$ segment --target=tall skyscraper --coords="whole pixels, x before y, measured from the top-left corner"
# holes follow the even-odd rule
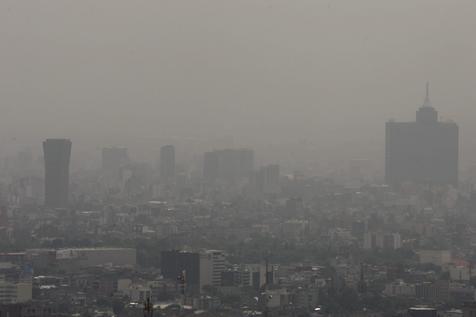
[[[173,183],[175,176],[175,149],[173,145],[166,145],[161,147],[160,152],[160,178],[162,183],[168,184]]]
[[[385,170],[386,182],[393,185],[408,182],[423,184],[458,184],[458,139],[459,130],[456,123],[438,121],[438,113],[432,106],[430,101],[428,83],[426,97],[423,105],[416,111],[416,122],[398,122],[390,121],[386,123],[386,147]]]
[[[43,146],[45,169],[45,205],[53,208],[68,207],[69,198],[69,171],[71,151],[72,144],[70,140],[66,139],[48,139],[43,142]]]

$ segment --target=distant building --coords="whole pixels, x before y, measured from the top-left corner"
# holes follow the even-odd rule
[[[68,206],[69,200],[69,171],[71,151],[72,144],[70,140],[66,139],[47,139],[43,144],[45,171],[45,205],[54,208],[63,208]]]
[[[423,282],[415,285],[415,293],[417,298],[423,299],[427,301],[447,301],[450,295],[449,284],[449,280],[438,280],[433,282]]]
[[[108,148],[103,148],[102,153],[102,183],[108,188],[120,188],[121,185],[123,169],[128,165],[129,161],[128,151],[127,148],[117,147],[110,147]]]
[[[202,290],[204,286],[213,286],[217,287],[222,286],[222,278],[225,271],[225,256],[223,252],[218,250],[207,250],[199,253],[173,250],[161,252],[161,268],[163,277],[169,279],[176,281],[183,276],[185,280],[185,285],[186,291],[193,291],[193,292]]]
[[[276,275],[276,269],[274,265],[268,265],[268,271],[265,270],[267,269],[265,264],[261,263],[262,264],[247,264],[243,265],[240,269],[240,284],[243,286],[250,286],[257,290],[261,289],[266,283],[270,284],[274,284],[276,278],[275,273]]]
[[[399,233],[394,233],[372,232],[368,232],[364,234],[364,239],[363,248],[367,250],[378,249],[395,250],[401,248],[401,237]]]
[[[424,105],[417,110],[415,122],[396,122],[390,121],[386,123],[386,144],[385,175],[387,184],[397,185],[406,182],[410,182],[422,184],[458,184],[458,138],[459,131],[456,123],[438,121],[438,113],[432,106],[429,97],[427,84],[427,93]]]
[[[218,250],[208,250],[200,253],[200,290],[205,286],[213,286],[217,287],[221,286],[222,282],[222,274],[225,270],[225,256],[223,252]]]
[[[175,149],[173,145],[165,145],[160,148],[160,179],[162,183],[169,184],[173,183],[175,178]]]
[[[271,164],[273,165],[267,165],[262,167],[257,171],[256,176],[256,185],[258,192],[266,195],[277,194],[280,192],[280,169],[279,165]]]
[[[452,262],[452,260],[451,251],[447,250],[421,250],[416,252],[419,256],[419,260],[420,264],[431,264],[442,267],[446,267],[448,264]]]
[[[32,300],[32,284],[31,279],[27,280],[13,281],[9,281],[3,278],[0,278],[0,304],[14,304],[27,302]]]
[[[176,281],[182,274],[185,275],[185,282],[187,288],[196,289],[199,287],[200,281],[200,254],[191,252],[173,250],[171,251],[165,251],[161,252],[161,271],[164,278],[170,279]]]
[[[387,284],[386,285],[384,290],[383,293],[388,296],[402,296],[415,297],[416,295],[415,285],[406,283],[401,280],[397,280],[397,281]]]
[[[219,150],[205,153],[204,157],[203,176],[205,180],[210,183],[217,182],[236,183],[244,179],[248,179],[252,175],[254,164],[254,151],[247,149],[226,149],[224,150]]]
[[[57,303],[53,303],[48,301],[29,301],[29,302],[13,304],[8,304],[0,305],[0,316],[19,317],[55,317],[61,315],[58,311]]]

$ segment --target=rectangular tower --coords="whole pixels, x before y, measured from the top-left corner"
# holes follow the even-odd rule
[[[52,208],[63,208],[68,206],[69,198],[69,171],[71,151],[72,144],[70,140],[66,139],[48,139],[43,142],[43,146],[45,169],[45,205]]]
[[[165,145],[160,148],[160,181],[166,184],[170,184],[174,182],[175,176],[175,149],[173,145]]]
[[[390,121],[386,123],[386,141],[385,166],[386,182],[393,185],[405,182],[411,182],[419,184],[451,184],[456,185],[458,181],[459,128],[455,122],[444,122],[438,121],[438,113],[431,105],[427,94],[424,105],[417,110],[415,122],[396,122]]]

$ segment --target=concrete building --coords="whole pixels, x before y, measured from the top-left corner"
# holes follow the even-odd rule
[[[121,172],[124,167],[129,163],[129,159],[128,152],[127,148],[117,147],[112,147],[108,148],[103,148],[102,153],[102,183],[108,188],[119,188],[121,184]]]
[[[398,122],[390,121],[386,123],[385,177],[388,184],[397,185],[406,182],[411,182],[419,184],[458,184],[458,137],[459,131],[456,123],[438,121],[438,114],[431,104],[427,86],[427,94],[423,106],[418,109],[415,122]]]
[[[422,264],[433,264],[440,267],[447,266],[452,260],[451,251],[447,250],[421,250],[416,253],[419,255],[419,262]]]
[[[43,144],[45,171],[45,205],[52,208],[63,208],[68,206],[69,200],[69,171],[71,151],[72,144],[70,140],[66,139],[47,139]]]
[[[383,292],[385,295],[390,296],[403,296],[414,297],[416,296],[416,292],[415,285],[409,284],[406,283],[401,280],[399,280],[392,283],[386,284],[385,288]]]
[[[272,165],[267,165],[260,168],[257,172],[255,177],[256,187],[259,193],[266,195],[274,195],[280,193],[280,169],[279,165],[271,164]]]
[[[222,274],[225,270],[225,256],[223,252],[218,250],[208,250],[200,253],[200,289],[208,285],[217,287],[221,286],[221,282]]]
[[[161,272],[164,278],[170,279],[176,281],[182,274],[185,275],[185,281],[187,290],[198,290],[200,283],[200,268],[201,258],[199,253],[171,250],[173,251],[165,251],[161,252]]]
[[[170,184],[174,182],[175,178],[175,149],[173,145],[165,145],[160,148],[160,158],[159,167],[160,177],[160,181],[165,184]]]
[[[11,281],[6,280],[3,276],[0,279],[0,304],[14,304],[27,302],[32,299],[32,283],[31,279],[27,280]]]
[[[366,232],[364,235],[364,239],[363,248],[367,250],[379,249],[394,250],[401,248],[402,244],[401,243],[401,237],[399,233],[394,233],[372,232]]]

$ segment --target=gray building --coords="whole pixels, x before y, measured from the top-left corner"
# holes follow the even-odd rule
[[[160,163],[159,167],[160,177],[161,182],[168,184],[173,183],[175,178],[175,149],[173,145],[165,145],[160,148]]]
[[[48,139],[43,142],[43,146],[45,169],[45,205],[52,208],[63,208],[68,206],[69,198],[69,171],[71,151],[72,144],[70,140],[66,139]]]
[[[458,139],[459,130],[457,124],[453,122],[443,122],[438,120],[438,113],[432,106],[429,97],[427,84],[427,93],[424,104],[416,111],[416,122],[398,122],[390,121],[386,123],[385,175],[387,184],[397,185],[406,182],[421,184],[458,184]]]
[[[280,169],[279,165],[272,164],[270,165],[262,166],[257,172],[255,176],[256,188],[259,193],[264,194],[278,194],[280,190]]]

